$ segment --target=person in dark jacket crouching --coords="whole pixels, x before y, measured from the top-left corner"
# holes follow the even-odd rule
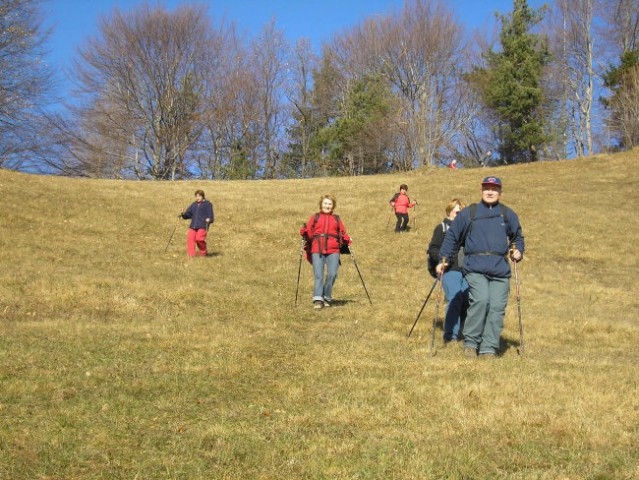
[[[313,302],[315,310],[331,306],[333,286],[338,273],[340,261],[340,246],[344,244],[348,245],[352,243],[343,223],[339,217],[333,213],[337,203],[334,196],[327,194],[321,197],[319,202],[320,212],[312,215],[308,221],[300,230],[300,234],[306,241],[310,251],[314,274],[314,283]],[[325,280],[324,278],[325,265],[327,272]]]
[[[179,216],[184,219],[189,219],[191,220],[187,235],[187,255],[191,257],[196,257],[196,245],[200,256],[206,256],[208,252],[206,240],[209,225],[214,222],[214,215],[213,206],[211,202],[205,199],[205,194],[203,190],[197,190],[195,193],[196,200],[183,212]]]
[[[460,248],[464,246],[464,256],[462,270],[469,287],[469,304],[466,321],[463,329],[464,345],[464,352],[467,357],[494,358],[498,352],[510,287],[511,270],[507,255],[515,262],[522,261],[524,249],[524,238],[518,216],[514,211],[500,203],[502,184],[500,178],[489,176],[482,181],[482,201],[461,211],[451,225],[445,236],[440,252],[440,264],[436,266],[438,273],[447,268],[449,263],[448,259],[454,258]]]
[[[460,260],[463,256],[463,250],[461,247],[459,253],[456,257],[451,257],[448,268],[441,280],[447,306],[444,323],[444,331],[443,338],[445,343],[461,339],[463,325],[465,320],[468,303],[468,285],[462,274],[462,268]],[[432,238],[428,247],[428,262],[434,268],[439,262],[439,252],[446,234],[454,220],[465,205],[461,200],[454,198],[449,203],[445,210],[446,216],[441,223],[435,227]],[[432,274],[433,269],[429,268]]]

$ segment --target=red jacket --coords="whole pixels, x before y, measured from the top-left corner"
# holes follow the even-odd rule
[[[407,195],[403,193],[399,193],[397,197],[391,204],[393,206],[395,213],[403,214],[407,213],[408,209],[413,207],[416,203],[412,203]]]
[[[319,213],[317,221],[315,221],[315,214],[311,216],[306,225],[300,229],[300,234],[309,242],[311,242],[311,253],[318,253],[326,255],[335,253],[339,253],[339,249],[340,245],[339,240],[341,236],[341,242],[351,244],[351,240],[342,221],[332,214]]]

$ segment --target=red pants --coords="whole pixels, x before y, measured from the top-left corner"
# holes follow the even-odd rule
[[[196,244],[198,248],[200,256],[207,256],[207,246],[206,242],[207,230],[205,229],[196,229],[189,228],[187,235],[187,252],[190,257],[196,256]]]

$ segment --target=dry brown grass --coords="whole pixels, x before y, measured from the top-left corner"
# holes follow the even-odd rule
[[[435,358],[428,351],[434,303],[429,303],[410,340],[405,337],[432,282],[425,269],[425,248],[449,198],[459,195],[470,202],[479,199],[479,181],[488,170],[425,170],[405,175],[284,181],[144,183],[51,178],[0,171],[1,221],[0,232],[0,479],[158,478],[380,478],[629,479],[639,477],[638,295],[639,194],[638,151],[589,159],[490,169],[505,182],[504,202],[520,213],[528,253],[520,269],[527,356],[517,356],[518,329],[514,293],[507,313],[503,355],[495,362],[465,361],[459,347],[442,347],[439,333]],[[351,259],[345,257],[335,289],[340,306],[314,313],[310,303],[312,283],[310,267],[304,262],[299,307],[293,306],[299,256],[298,228],[316,208],[319,196],[328,191],[338,196],[338,211],[354,239],[353,250],[375,305],[369,305]],[[163,253],[179,211],[189,203],[196,188],[203,188],[215,204],[217,220],[210,234],[213,257],[186,259],[184,241],[186,222],[181,222],[167,253]],[[398,236],[386,229],[389,197],[405,181],[418,202],[416,231]]]

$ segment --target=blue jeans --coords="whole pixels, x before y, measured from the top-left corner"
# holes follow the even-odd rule
[[[314,275],[314,285],[313,300],[323,300],[332,301],[332,289],[338,273],[340,261],[340,254],[336,253],[327,255],[312,253],[312,260]],[[324,280],[324,274],[325,264],[327,268],[327,274]]]
[[[456,340],[460,337],[461,329],[466,317],[467,304],[468,300],[468,284],[460,271],[452,270],[447,272],[443,275],[442,284],[447,305],[444,323],[444,341]]]
[[[479,354],[488,353],[497,353],[500,345],[500,337],[503,326],[510,285],[509,278],[502,278],[492,277],[477,273],[468,273],[465,277],[469,287],[469,305],[466,320],[463,331],[465,347],[478,349]]]

